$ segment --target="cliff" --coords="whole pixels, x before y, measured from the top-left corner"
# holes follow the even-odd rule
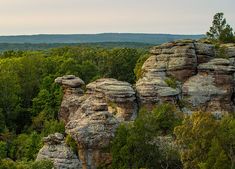
[[[126,122],[134,120],[140,107],[144,106],[151,110],[155,106],[164,102],[169,102],[175,104],[178,109],[185,113],[190,114],[194,111],[201,110],[207,112],[211,112],[219,116],[223,114],[234,112],[235,108],[235,93],[234,89],[235,71],[235,44],[224,45],[219,47],[213,45],[191,40],[184,40],[164,44],[154,47],[150,51],[151,55],[142,66],[142,76],[134,86],[128,83],[109,78],[97,80],[85,86],[84,82],[79,78],[72,75],[57,78],[55,82],[63,86],[64,95],[59,115],[60,120],[64,121],[66,125],[66,133],[70,134],[77,143],[79,155],[83,169],[93,169],[102,164],[110,164],[112,159],[110,154],[104,150],[109,144],[114,135],[116,129],[120,123]]]

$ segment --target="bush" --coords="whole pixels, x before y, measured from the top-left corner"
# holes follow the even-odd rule
[[[13,160],[9,159],[4,159],[0,160],[0,169],[17,169],[16,166],[15,162]]]
[[[210,113],[200,112],[195,112],[190,116],[186,116],[182,124],[182,125],[176,127],[174,132],[176,136],[176,141],[178,145],[182,148],[180,153],[181,155],[181,160],[185,169],[199,169],[199,167],[202,169],[222,169],[233,168],[235,165],[234,159],[235,127],[235,119],[229,116],[223,117],[223,119],[219,121]]]
[[[10,145],[10,154],[9,154],[12,159],[19,160],[33,160],[35,159],[38,152],[41,147],[42,147],[41,136],[35,132],[32,132],[32,133],[28,135],[29,134],[21,134],[16,137]]]
[[[56,132],[60,133],[64,133],[65,131],[65,127],[63,122],[56,120],[48,120],[50,121],[45,121],[44,126],[42,133],[43,136],[48,136],[50,134],[56,133]]]
[[[165,79],[165,81],[169,87],[174,88],[174,89],[177,88],[177,82],[175,78],[173,77],[169,77]]]
[[[151,112],[149,112],[143,108],[140,110],[139,115],[136,120],[132,123],[120,125],[117,131],[114,139],[111,144],[111,151],[113,159],[112,164],[112,168],[124,168],[122,169],[131,168],[146,168],[153,169],[168,165],[168,168],[176,169],[177,167],[181,165],[179,158],[175,158],[176,156],[174,151],[171,152],[170,149],[165,151],[168,157],[161,155],[159,144],[157,138],[163,133],[173,133],[169,130],[172,130],[177,123],[174,121],[177,121],[174,112],[173,106],[167,104],[163,104],[158,107]],[[168,123],[167,120],[169,117],[170,121]]]
[[[2,141],[0,141],[0,159],[3,159],[7,157],[7,143]]]
[[[143,73],[142,68],[143,65],[146,60],[150,57],[149,54],[144,54],[146,55],[141,56],[137,61],[136,65],[134,69],[134,71],[136,79],[137,80],[141,78]]]
[[[78,154],[77,148],[77,144],[75,140],[69,135],[67,135],[65,141],[68,146],[72,149],[75,154]]]
[[[0,169],[53,169],[54,165],[53,167],[53,162],[49,160],[35,161],[36,162],[30,161],[22,161],[16,162],[10,159],[4,159],[0,161]]]
[[[40,161],[36,161],[31,164],[30,168],[33,169],[51,169],[55,166],[53,166],[53,162],[49,160],[44,160]]]

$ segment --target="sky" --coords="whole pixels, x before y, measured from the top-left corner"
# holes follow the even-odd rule
[[[0,0],[0,35],[20,35],[43,34],[76,34],[113,33],[159,33],[182,34],[203,34],[208,30],[211,25],[213,15],[218,12],[224,12],[226,20],[235,30],[235,0]]]

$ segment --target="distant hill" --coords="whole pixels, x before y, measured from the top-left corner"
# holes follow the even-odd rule
[[[38,43],[36,44],[47,43],[45,44],[52,43],[92,43],[113,42],[133,42],[137,43],[154,44],[159,44],[180,39],[198,39],[204,37],[204,35],[184,35],[162,34],[152,34],[130,33],[104,33],[102,34],[70,34],[66,35],[60,34],[50,34],[34,35],[30,35],[8,36],[0,36],[0,43],[34,43],[32,44]]]

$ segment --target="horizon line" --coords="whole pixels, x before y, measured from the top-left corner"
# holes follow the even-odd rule
[[[184,33],[152,33],[136,32],[102,32],[100,33],[43,33],[27,34],[9,34],[3,35],[5,34],[0,34],[1,37],[14,36],[34,36],[51,35],[63,35],[61,36],[66,35],[94,35],[111,34],[137,34],[154,35],[183,35],[181,36],[187,35],[185,36],[190,35],[206,35],[202,33],[182,34]]]

